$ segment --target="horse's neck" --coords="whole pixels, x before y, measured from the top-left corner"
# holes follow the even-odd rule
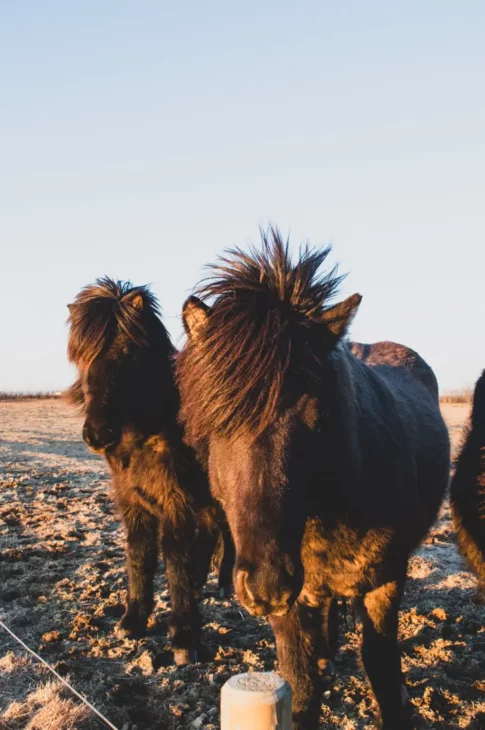
[[[359,380],[363,377],[359,371],[362,364],[353,354],[347,342],[342,342],[334,353],[332,359],[332,376],[334,381],[332,391],[334,398],[333,408],[339,412],[340,416],[346,423],[353,422],[357,417],[361,407],[359,388]]]
[[[149,430],[151,434],[162,432],[178,433],[180,429],[177,422],[179,406],[179,398],[177,390],[174,390],[169,393],[163,391],[155,397],[153,394],[149,394],[146,403],[146,409],[142,409],[139,420],[140,426]]]
[[[335,469],[341,486],[346,485],[346,491],[350,500],[358,499],[356,488],[360,479],[361,471],[361,449],[360,418],[365,405],[361,397],[359,380],[361,376],[359,372],[360,363],[344,342],[332,356],[332,375],[333,381],[331,391],[330,417],[332,426],[332,438],[334,439]]]
[[[173,370],[170,364],[165,361],[152,371],[152,382],[148,382],[145,386],[137,412],[135,424],[139,431],[153,435],[163,432],[173,434],[173,438],[177,438],[181,430],[177,422],[178,413],[180,406],[180,396],[175,381]]]

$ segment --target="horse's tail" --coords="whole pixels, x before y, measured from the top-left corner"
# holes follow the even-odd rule
[[[469,428],[466,435],[463,447],[456,463],[456,471],[451,484],[451,502],[459,549],[485,588],[485,370],[476,384]]]

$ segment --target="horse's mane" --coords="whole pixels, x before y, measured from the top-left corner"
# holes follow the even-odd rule
[[[267,427],[273,418],[289,373],[301,378],[316,376],[315,361],[316,353],[313,323],[321,322],[323,313],[342,280],[334,268],[328,273],[318,272],[332,248],[313,249],[306,245],[301,247],[297,263],[292,264],[288,240],[284,242],[277,228],[270,228],[268,232],[261,231],[262,243],[261,251],[251,248],[247,254],[238,248],[227,251],[211,269],[211,275],[201,282],[195,293],[203,299],[214,299],[206,324],[193,342],[189,341],[178,357],[177,370],[182,399],[181,419],[184,424],[189,438],[198,441],[207,433],[222,431],[229,435],[247,428],[258,434]],[[318,337],[323,337],[322,327],[318,326]]]
[[[96,279],[96,282],[83,288],[70,306],[70,314],[68,320],[70,327],[68,346],[68,356],[70,361],[77,364],[88,364],[101,354],[107,344],[112,342],[117,333],[121,332],[138,347],[143,348],[150,346],[155,330],[162,331],[169,343],[168,334],[159,318],[160,308],[154,294],[145,286],[134,287],[130,282],[114,281],[107,277]],[[132,304],[136,296],[141,297],[142,306],[137,307]]]

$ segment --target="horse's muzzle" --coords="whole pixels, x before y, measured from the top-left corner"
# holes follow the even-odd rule
[[[120,440],[120,433],[106,426],[94,426],[93,424],[86,422],[83,428],[83,439],[92,452],[99,454],[106,454],[115,449]]]
[[[295,580],[285,573],[278,575],[278,579],[274,581],[272,587],[258,585],[258,581],[254,579],[247,570],[237,570],[235,578],[235,585],[238,598],[251,615],[258,616],[283,616],[289,613],[301,590],[301,584],[296,585]]]

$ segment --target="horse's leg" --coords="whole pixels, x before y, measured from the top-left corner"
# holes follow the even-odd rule
[[[220,592],[220,597],[224,598],[230,595],[232,590],[232,576],[235,560],[235,548],[230,531],[224,516],[211,507],[202,511],[198,516],[198,527],[195,547],[196,567],[194,587],[197,594],[206,583],[212,558],[218,559],[218,585]]]
[[[227,523],[221,527],[222,540],[223,544],[223,552],[221,561],[219,566],[218,581],[218,585],[221,598],[225,598],[232,594],[233,586],[233,573],[235,561],[235,546]]]
[[[127,541],[126,548],[128,579],[128,598],[125,613],[121,620],[119,632],[123,635],[133,638],[144,635],[148,618],[153,609],[153,579],[157,563],[158,551],[157,522],[155,518],[138,507],[127,505],[122,510],[122,515],[127,533]]]
[[[333,661],[338,648],[339,630],[339,606],[336,598],[325,598],[321,606],[321,633],[319,649],[318,667],[320,672],[323,677],[327,677],[332,676],[334,672]]]
[[[361,606],[363,625],[363,642],[362,651],[363,663],[379,707],[381,718],[381,727],[385,730],[412,730],[411,709],[406,695],[401,668],[401,656],[397,639],[398,631],[398,613],[405,580],[388,583],[367,593],[362,600]]]
[[[169,626],[172,645],[174,649],[174,658],[177,665],[187,664],[197,660],[197,653],[200,643],[200,615],[194,593],[194,584],[195,562],[194,553],[195,543],[194,539],[195,525],[191,524],[186,525],[184,529],[174,528],[170,523],[166,523],[163,531],[162,544],[171,604],[171,615]]]
[[[212,557],[216,548],[218,540],[218,532],[217,525],[212,523],[210,515],[204,515],[204,519],[199,519],[197,533],[195,538],[194,553],[195,558],[193,588],[195,597],[198,598],[201,590],[206,583],[210,569]]]
[[[322,618],[320,607],[315,608],[296,603],[286,616],[271,616],[270,619],[276,642],[280,673],[291,685],[293,700],[293,730],[317,730],[319,723],[321,697],[323,688],[318,669],[319,650],[321,646]]]

